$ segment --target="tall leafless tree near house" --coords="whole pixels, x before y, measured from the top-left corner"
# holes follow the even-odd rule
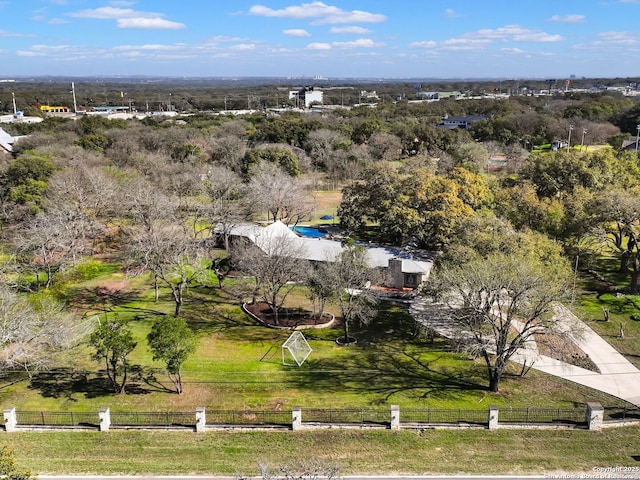
[[[279,313],[289,293],[293,290],[295,283],[303,281],[308,271],[305,248],[296,236],[281,235],[277,233],[270,235],[266,234],[254,243],[247,240],[243,241],[232,247],[232,257],[238,268],[254,277],[256,288],[254,296],[260,295],[269,306],[274,316],[274,323],[279,326]]]
[[[208,198],[207,208],[205,215],[207,222],[214,231],[213,236],[221,236],[226,251],[230,249],[229,241],[231,230],[237,225],[248,220],[250,211],[245,197],[246,188],[239,175],[227,168],[213,166],[203,176],[202,180],[204,193]]]
[[[367,324],[374,315],[377,298],[369,287],[378,282],[379,272],[370,266],[366,248],[356,244],[347,244],[342,251],[333,258],[319,266],[319,275],[326,287],[332,291],[332,297],[336,299],[340,308],[342,318],[344,334],[342,339],[346,344],[351,343],[350,328],[353,323]]]

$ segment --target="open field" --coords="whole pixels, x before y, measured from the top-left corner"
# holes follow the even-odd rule
[[[273,467],[314,459],[339,466],[341,474],[431,474],[438,473],[511,474],[556,473],[560,471],[593,473],[596,467],[638,466],[638,426],[594,431],[485,430],[465,430],[389,431],[333,430],[310,432],[208,432],[203,434],[157,431],[153,432],[63,433],[17,433],[5,435],[1,440],[13,448],[19,465],[42,474],[212,474],[246,476],[259,474],[258,463]]]

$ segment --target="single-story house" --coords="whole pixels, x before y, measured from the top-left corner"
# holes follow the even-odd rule
[[[444,115],[443,123],[436,125],[437,128],[445,128],[450,129],[461,128],[466,129],[471,128],[472,124],[479,121],[485,120],[489,118],[487,115],[479,115],[456,117],[449,117],[448,115]]]
[[[255,224],[244,224],[233,227],[230,232],[230,238],[239,237],[246,238],[267,254],[272,251],[277,242],[282,242],[283,238],[300,248],[292,248],[291,252],[299,252],[303,259],[313,262],[327,262],[337,257],[343,249],[342,242],[334,240],[321,238],[309,238],[301,236],[295,233],[282,222],[277,221],[265,227]],[[387,270],[388,287],[395,289],[414,289],[420,286],[428,277],[436,254],[432,252],[409,252],[399,248],[362,244],[367,248],[370,266]]]

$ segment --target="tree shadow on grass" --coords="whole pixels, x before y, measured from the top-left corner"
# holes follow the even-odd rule
[[[82,309],[93,309],[100,306],[103,310],[109,310],[115,307],[120,307],[128,303],[139,301],[141,292],[136,290],[109,288],[103,285],[92,287],[83,287],[71,288],[68,295],[70,302],[75,308]]]
[[[34,390],[38,390],[41,396],[48,398],[63,398],[70,401],[76,401],[75,395],[81,394],[88,398],[97,398],[108,394],[106,378],[98,377],[91,375],[86,372],[76,372],[70,371],[58,370],[54,372],[41,372],[33,376],[28,388]]]
[[[81,372],[65,370],[58,370],[54,372],[41,372],[33,376],[28,388],[39,391],[41,396],[51,398],[63,398],[73,402],[77,401],[75,395],[82,395],[86,398],[97,398],[111,396],[114,392],[105,372]],[[155,392],[171,392],[172,390],[165,386],[157,380],[153,371],[147,371],[138,366],[134,366],[130,372],[130,379],[125,388],[126,394],[137,395],[143,395]]]
[[[455,400],[472,391],[486,391],[487,387],[476,381],[470,371],[452,367],[446,353],[438,354],[427,360],[407,349],[395,350],[378,348],[367,351],[358,346],[345,347],[356,350],[346,363],[344,358],[336,358],[316,360],[308,360],[293,378],[298,388],[328,392],[337,391],[366,395],[377,394],[381,399],[381,403],[387,403],[394,395],[405,394],[422,399]]]

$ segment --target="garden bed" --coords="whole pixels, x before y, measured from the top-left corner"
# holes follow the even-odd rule
[[[266,302],[256,302],[252,303],[244,303],[243,310],[251,316],[263,324],[271,328],[292,329],[319,328],[327,328],[332,326],[335,322],[335,318],[332,314],[324,312],[321,317],[317,318],[309,311],[298,308],[281,308],[277,317]]]

